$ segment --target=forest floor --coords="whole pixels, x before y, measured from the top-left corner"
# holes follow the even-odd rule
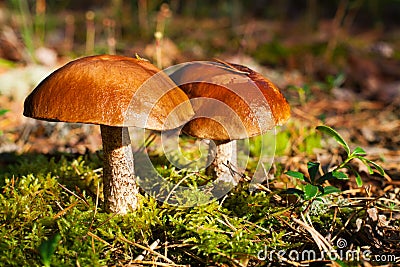
[[[344,150],[326,136],[316,132],[315,128],[320,125],[326,125],[336,130],[349,144],[351,148],[362,147],[366,153],[366,158],[380,165],[385,171],[384,177],[375,171],[372,175],[361,161],[352,161],[351,166],[360,173],[363,183],[361,187],[357,185],[355,176],[348,171],[350,179],[330,182],[341,190],[341,198],[354,207],[354,213],[346,212],[351,218],[340,226],[321,223],[320,229],[329,228],[337,236],[342,233],[354,247],[365,247],[386,254],[400,255],[398,244],[400,237],[400,56],[400,41],[394,38],[396,32],[386,33],[374,30],[365,31],[355,36],[343,31],[335,33],[336,43],[331,43],[324,34],[324,25],[308,39],[314,41],[300,42],[305,36],[293,36],[269,42],[259,21],[242,28],[247,44],[245,51],[235,52],[227,46],[225,52],[199,53],[181,45],[185,41],[171,35],[174,54],[164,53],[164,62],[174,63],[215,57],[226,61],[247,65],[273,80],[286,96],[291,107],[291,117],[285,125],[277,129],[278,135],[277,153],[269,173],[269,183],[263,185],[273,194],[299,185],[297,181],[283,173],[289,170],[307,173],[307,162],[318,161],[325,170],[346,160]],[[0,65],[0,78],[2,84],[0,91],[0,164],[2,179],[1,186],[7,189],[5,179],[11,179],[9,170],[15,170],[19,165],[37,155],[44,155],[49,160],[53,158],[60,159],[60,155],[72,155],[70,160],[82,156],[95,154],[102,148],[99,126],[41,122],[22,116],[24,98],[42,77],[71,59],[64,56],[58,58],[55,65],[16,63],[5,61]],[[211,38],[194,31],[188,41],[208,42],[221,51],[224,45],[223,29],[216,27]],[[217,254],[230,264],[244,266],[246,261],[213,252],[208,252],[203,247],[203,251],[187,250],[185,256],[202,263],[201,254]],[[139,55],[147,55],[150,59],[154,53],[145,51],[145,46],[138,45],[120,52],[129,54],[136,50]],[[303,232],[295,240],[307,235],[305,230],[309,231],[308,240],[303,242],[311,244],[317,239],[302,221]],[[292,222],[282,221],[290,232],[296,232],[293,225],[301,216],[297,215]],[[293,200],[282,203],[277,200],[277,206],[288,206]],[[197,28],[205,28],[200,24],[208,25],[209,20],[198,23]],[[338,211],[332,208],[330,212],[335,220]],[[356,217],[363,220],[362,226],[356,222]],[[96,241],[103,242],[105,238],[97,236]],[[356,207],[360,207],[365,212],[362,216]],[[190,28],[193,22],[189,20],[186,24]],[[208,261],[215,264],[220,258]],[[253,266],[261,262],[253,259]],[[286,259],[286,264],[296,264]],[[173,257],[175,261],[179,262],[179,257]],[[172,48],[160,47],[165,51]],[[124,249],[115,246],[116,251]],[[292,218],[290,214],[286,214],[287,218]],[[370,263],[362,262],[366,266]]]

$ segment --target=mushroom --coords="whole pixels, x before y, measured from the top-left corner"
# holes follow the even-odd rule
[[[25,100],[24,111],[25,116],[41,120],[96,124],[100,125],[104,153],[103,186],[105,209],[110,212],[125,214],[129,211],[137,208],[138,187],[136,181],[131,143],[127,127],[133,126],[155,130],[166,130],[176,128],[189,120],[194,114],[188,99],[184,92],[177,87],[170,78],[153,65],[144,59],[110,55],[101,55],[85,57],[72,61],[55,71],[40,83]]]
[[[241,176],[232,168],[237,165],[235,140],[247,138],[263,134],[277,125],[281,125],[290,117],[290,107],[283,95],[273,83],[258,73],[245,66],[217,61],[219,62],[195,62],[185,64],[172,70],[170,74],[171,79],[186,93],[191,100],[195,115],[183,128],[183,132],[195,137],[213,141],[209,147],[207,174],[224,182],[229,182],[236,186]]]

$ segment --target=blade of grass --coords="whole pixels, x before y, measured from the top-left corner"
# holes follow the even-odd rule
[[[345,140],[341,137],[339,133],[333,129],[327,126],[321,125],[322,126],[317,126],[316,129],[332,137],[344,148],[348,155],[350,154],[350,149],[348,145]]]

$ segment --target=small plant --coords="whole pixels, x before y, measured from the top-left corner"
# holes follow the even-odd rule
[[[308,176],[307,176],[300,172],[296,171],[288,171],[284,174],[295,178],[305,183],[302,189],[291,188],[286,191],[286,193],[299,195],[305,200],[311,200],[325,196],[332,193],[340,192],[340,190],[333,186],[324,186],[324,182],[329,180],[336,179],[343,180],[348,179],[348,175],[340,170],[345,169],[350,170],[355,176],[357,185],[362,187],[362,180],[360,174],[350,164],[351,160],[358,159],[368,168],[370,174],[374,173],[373,168],[374,168],[378,171],[380,175],[384,176],[384,171],[381,166],[370,160],[364,157],[367,153],[360,147],[356,147],[352,152],[344,139],[340,135],[340,134],[333,129],[327,126],[319,126],[315,128],[321,132],[326,134],[335,139],[338,144],[342,146],[347,154],[345,160],[340,164],[331,170],[321,175],[319,171],[320,169],[320,163],[316,162],[308,162],[307,166],[308,172]]]
[[[346,79],[346,75],[342,72],[341,72],[336,75],[337,76],[329,75],[327,76],[325,80],[325,84],[321,84],[321,88],[327,90],[325,91],[330,92],[335,88],[340,88],[344,83]]]
[[[50,267],[51,259],[51,258],[55,252],[58,245],[61,239],[61,235],[57,233],[49,239],[42,242],[39,248],[39,250],[43,265],[47,267]]]

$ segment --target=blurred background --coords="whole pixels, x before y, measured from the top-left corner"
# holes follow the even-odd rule
[[[305,126],[323,123],[339,128],[346,138],[365,146],[379,146],[386,151],[377,151],[377,156],[400,147],[399,101],[400,89],[400,0],[335,0],[327,1],[305,0],[292,1],[286,0],[235,0],[229,1],[211,0],[140,0],[134,1],[112,0],[108,1],[88,0],[73,1],[19,0],[0,1],[0,131],[0,151],[28,151],[49,152],[58,150],[83,153],[86,149],[95,150],[101,146],[97,128],[74,126],[65,127],[60,124],[39,122],[22,117],[22,103],[27,94],[50,72],[76,57],[105,53],[144,57],[162,68],[185,61],[218,59],[246,65],[264,74],[280,87],[292,106],[292,119]]]
[[[91,0],[71,1],[21,0],[1,1],[0,12],[1,37],[0,42],[0,57],[18,63],[53,63],[54,57],[76,57],[90,54],[111,53],[131,55],[137,53],[156,61],[154,47],[159,44],[163,56],[161,64],[165,66],[187,60],[207,60],[214,57],[220,57],[245,55],[253,58],[256,62],[273,67],[297,69],[308,74],[336,72],[346,67],[348,58],[352,55],[361,54],[395,59],[400,57],[400,52],[395,48],[399,46],[400,0],[335,0],[328,1],[304,0],[295,1],[281,0],[257,0],[249,1],[239,0],[225,1],[173,0],[169,1],[151,0],[126,1],[120,0],[101,1]],[[46,59],[45,48],[48,54]]]

